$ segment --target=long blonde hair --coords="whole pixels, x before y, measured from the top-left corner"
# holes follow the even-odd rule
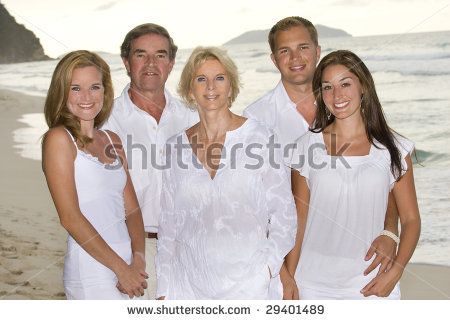
[[[101,110],[94,120],[94,125],[97,129],[107,120],[111,112],[114,98],[110,69],[106,62],[98,55],[92,52],[84,50],[78,50],[66,54],[59,62],[54,70],[51,82],[46,99],[44,109],[45,118],[48,126],[51,128],[61,125],[68,129],[77,141],[83,146],[93,141],[92,139],[81,133],[80,122],[78,118],[73,115],[67,107],[67,103],[72,76],[74,69],[91,66],[96,67],[102,75],[102,84],[104,88],[103,106]]]

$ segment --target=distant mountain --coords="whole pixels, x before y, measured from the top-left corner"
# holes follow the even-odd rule
[[[41,60],[46,60],[51,59],[47,56],[46,56],[38,38],[34,34],[33,32],[27,29],[22,25],[17,23],[14,17],[9,14],[4,5],[0,3],[0,63],[14,63]]]
[[[246,32],[237,37],[230,40],[223,45],[235,44],[252,43],[267,42],[268,36],[270,29],[265,30],[255,30]],[[332,28],[318,24],[316,27],[319,35],[319,39],[321,38],[334,37],[351,37],[351,35],[343,30],[337,29]]]

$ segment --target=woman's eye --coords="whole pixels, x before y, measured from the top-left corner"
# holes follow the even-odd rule
[[[196,79],[197,82],[202,82],[206,81],[206,78],[202,76],[198,77]]]
[[[348,87],[352,84],[346,82],[344,83],[342,83],[341,86],[344,87]]]
[[[69,89],[72,91],[80,91],[80,87],[76,86],[72,87]]]
[[[329,85],[323,85],[322,88],[323,91],[330,90],[332,87]]]
[[[225,80],[225,76],[221,75],[219,76],[217,76],[216,79],[220,81],[221,81]]]
[[[99,85],[95,85],[91,87],[91,90],[100,90],[101,88],[101,86]]]

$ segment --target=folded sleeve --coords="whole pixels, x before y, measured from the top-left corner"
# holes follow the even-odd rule
[[[409,155],[411,156],[414,151],[415,146],[414,142],[404,137],[397,134],[394,134],[394,139],[397,147],[400,152],[401,158],[401,165],[402,169],[401,170],[400,177],[402,176],[409,170],[408,165],[406,161],[406,157]],[[394,176],[391,171],[390,177],[390,179],[391,189],[396,181],[396,180],[395,176]]]

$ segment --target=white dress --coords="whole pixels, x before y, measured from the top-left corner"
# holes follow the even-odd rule
[[[126,174],[118,158],[110,165],[103,164],[96,158],[77,148],[77,155],[74,162],[75,183],[80,209],[82,213],[111,248],[130,265],[132,257],[131,242],[125,222],[125,213],[123,192],[126,184]],[[128,299],[127,295],[123,294],[116,288],[117,278],[114,272],[96,260],[88,253],[69,235],[67,243],[67,251],[64,264],[63,281],[67,299]],[[104,131],[113,145],[109,135]]]
[[[372,145],[369,154],[365,156],[328,156],[322,134],[309,132],[300,138],[291,164],[306,178],[310,193],[309,209],[299,264],[295,277],[300,290],[300,299],[364,299],[360,291],[377,273],[377,269],[365,277],[363,273],[372,261],[364,261],[365,255],[374,239],[379,236],[384,227],[389,193],[395,184],[395,179],[390,170],[390,155],[387,149],[376,141],[378,148]],[[411,141],[396,135],[396,144],[401,153],[402,167],[405,171],[407,167],[405,157],[415,148]],[[388,299],[400,299],[400,294],[398,283]]]
[[[271,132],[255,120],[248,119],[240,128],[227,132],[223,148],[219,168],[213,180],[200,163],[193,152],[185,132],[168,140],[166,154],[171,165],[163,174],[162,212],[159,223],[157,263],[157,296],[164,296],[168,299],[259,299],[276,298],[269,294],[269,286],[276,288],[274,295],[281,300],[282,294],[279,273],[284,257],[293,247],[296,233],[296,211],[291,191],[289,187],[286,170],[283,166],[279,149],[275,150],[272,161],[279,166],[271,166],[269,161],[270,153],[267,146]],[[273,277],[270,280],[269,267]]]

